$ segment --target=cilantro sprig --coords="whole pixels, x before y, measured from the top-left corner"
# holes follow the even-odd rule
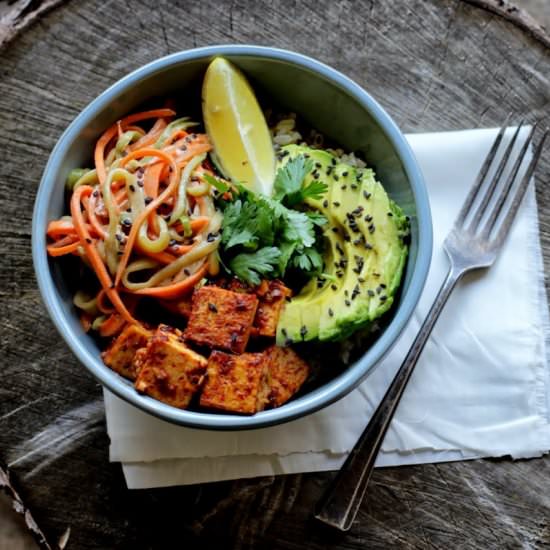
[[[297,208],[308,198],[320,198],[326,191],[328,186],[315,180],[304,186],[304,180],[314,165],[302,155],[288,161],[286,165],[278,170],[275,178],[273,198],[257,194],[238,184],[231,186],[231,200],[220,200],[219,204],[224,213],[220,249],[223,264],[236,276],[247,283],[255,285],[260,283],[261,278],[283,278],[290,272],[297,272],[302,275],[311,277],[322,272],[323,263],[320,251],[321,241],[318,228],[328,222],[320,212]],[[225,183],[210,176],[209,182],[219,191],[224,193],[230,189],[225,187]]]

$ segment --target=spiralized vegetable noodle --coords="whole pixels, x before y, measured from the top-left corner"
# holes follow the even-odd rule
[[[116,122],[100,136],[93,151],[94,168],[73,170],[66,181],[70,196],[70,214],[49,223],[47,230],[49,256],[77,255],[95,274],[98,285],[95,291],[79,289],[73,298],[85,328],[94,327],[103,336],[115,335],[126,322],[138,323],[133,314],[140,297],[147,296],[165,300],[174,300],[187,293],[207,274],[214,276],[219,272],[218,250],[222,215],[214,205],[214,190],[204,176],[214,174],[206,156],[212,147],[206,135],[190,131],[196,124],[187,117],[175,118],[175,112],[170,107],[132,114]]]

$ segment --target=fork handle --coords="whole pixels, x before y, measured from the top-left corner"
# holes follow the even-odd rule
[[[419,357],[425,345],[437,319],[454,287],[465,271],[458,268],[451,267],[421,328],[396,375],[370,421],[338,473],[323,495],[317,506],[315,517],[319,520],[342,531],[349,530],[361,505],[374,464],[385,435]]]

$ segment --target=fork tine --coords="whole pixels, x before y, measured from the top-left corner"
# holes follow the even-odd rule
[[[509,123],[512,113],[509,113],[505,120],[503,125],[499,131],[475,181],[459,212],[455,221],[455,226],[462,226],[469,211],[473,203],[493,161]]]
[[[520,168],[537,127],[538,121],[532,127],[518,155],[511,172],[508,177],[492,210],[486,222],[481,237],[488,238],[502,209],[515,181]]]
[[[523,119],[518,126],[501,159],[496,171],[475,212],[469,227],[470,231],[475,231],[478,226],[481,219],[493,194],[498,183],[507,164],[516,141],[523,124]]]
[[[549,133],[549,129],[546,129],[535,151],[525,174],[515,193],[514,197],[506,214],[501,224],[496,237],[495,242],[497,246],[501,245],[508,234],[516,213],[520,205],[539,159],[541,155],[544,143]]]

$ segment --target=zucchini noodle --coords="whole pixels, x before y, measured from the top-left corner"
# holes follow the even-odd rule
[[[157,140],[154,145],[155,148],[159,148],[163,147],[168,139],[175,131],[180,130],[185,130],[190,127],[199,125],[198,123],[191,121],[189,117],[184,117],[175,120],[168,124],[161,134]]]
[[[186,194],[188,191],[188,182],[191,177],[193,172],[206,158],[206,154],[198,155],[189,162],[185,167],[181,175],[180,182],[178,187],[176,203],[168,221],[168,225],[172,225],[187,211],[187,199]]]
[[[96,315],[100,312],[97,303],[97,297],[91,297],[82,290],[78,290],[75,294],[73,298],[73,304],[78,308],[87,313],[91,315]]]

